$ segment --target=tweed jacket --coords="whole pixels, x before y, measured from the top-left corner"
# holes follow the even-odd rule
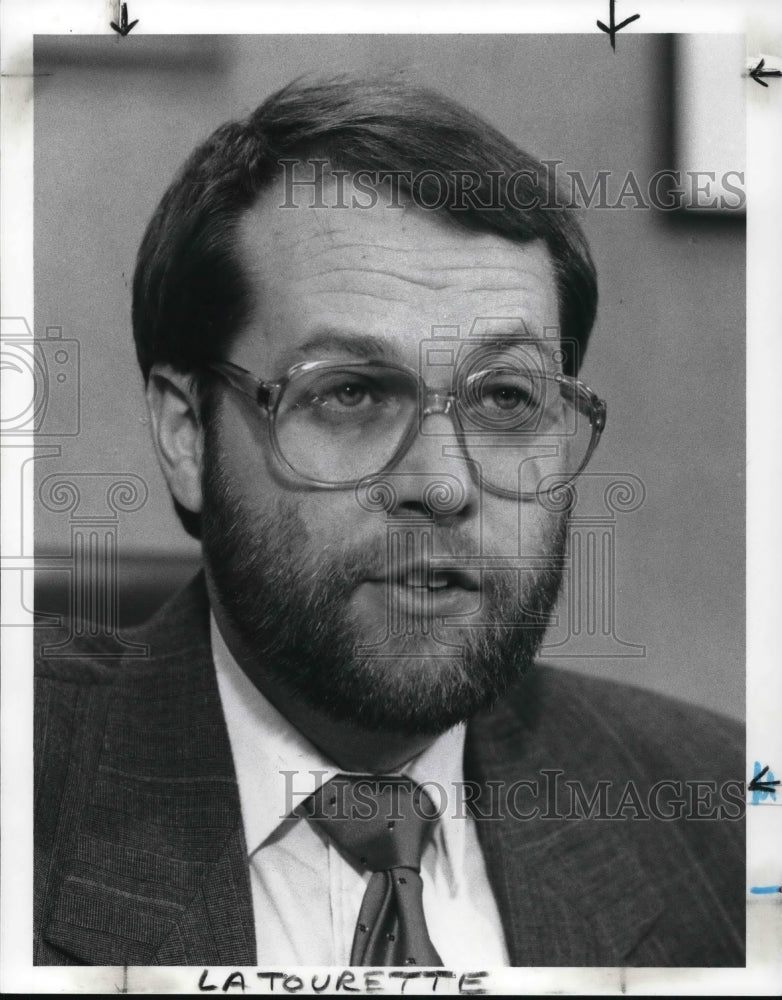
[[[548,667],[536,667],[502,704],[470,721],[465,748],[464,777],[481,791],[472,805],[489,876],[501,916],[512,966],[721,966],[744,964],[745,889],[743,799],[743,742],[738,726],[724,719],[642,691]],[[148,646],[148,656],[122,658],[115,649],[85,644],[83,657],[43,657],[37,665],[35,771],[35,963],[41,965],[214,965],[240,967],[255,965],[255,929],[237,784],[210,651],[206,589],[201,575],[145,625],[126,637]],[[488,794],[536,779],[547,791],[535,818],[526,818],[531,802],[520,793],[509,808],[489,804]],[[601,809],[575,808],[571,784],[580,782],[587,799],[602,785],[620,815],[610,820]],[[690,803],[682,818],[642,818],[654,786],[663,812],[683,790]]]

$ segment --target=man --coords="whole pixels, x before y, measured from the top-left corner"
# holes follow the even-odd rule
[[[596,277],[583,234],[544,169],[486,124],[444,98],[395,82],[347,81],[285,88],[242,122],[226,124],[196,150],[162,200],[142,242],[134,284],[134,331],[158,457],[183,525],[202,540],[205,572],[132,637],[150,648],[149,660],[116,663],[109,650],[86,646],[82,660],[41,660],[37,696],[36,962],[40,964],[391,965],[735,965],[743,963],[743,841],[740,740],[728,722],[639,691],[532,665],[559,588],[567,525],[567,489],[588,461],[605,423],[606,405],[575,377],[596,314]]]

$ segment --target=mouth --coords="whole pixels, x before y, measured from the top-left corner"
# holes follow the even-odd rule
[[[354,608],[360,619],[369,630],[398,633],[400,629],[408,635],[411,627],[417,633],[419,627],[411,624],[418,621],[423,632],[430,632],[432,620],[452,616],[463,617],[475,614],[481,605],[481,578],[479,572],[446,565],[432,565],[428,561],[393,566],[390,571],[367,577],[354,594]]]
[[[457,588],[469,591],[476,591],[480,589],[480,577],[477,573],[453,567],[443,567],[421,564],[417,564],[410,566],[402,566],[374,582],[383,582],[406,588],[436,592]]]

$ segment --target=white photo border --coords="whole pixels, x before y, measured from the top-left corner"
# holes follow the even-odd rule
[[[782,520],[777,512],[782,492],[782,335],[779,277],[782,273],[782,186],[779,181],[782,145],[782,79],[764,88],[747,79],[747,103],[747,781],[755,759],[782,769],[782,673],[777,650],[782,578],[776,567],[782,551]],[[32,629],[2,628],[2,701],[0,708],[2,783],[2,857],[0,861],[0,989],[4,992],[197,992],[200,969],[32,967]],[[136,34],[392,33],[588,33],[597,31],[594,20],[607,17],[608,1],[483,0],[480,5],[444,0],[383,0],[327,3],[310,0],[223,0],[219,5],[178,0],[129,0],[129,18],[138,20]],[[6,0],[0,7],[0,37],[2,41],[2,296],[1,317],[24,317],[33,330],[33,141],[34,85],[32,50],[34,34],[112,34],[109,21],[118,19],[120,3]],[[782,796],[747,810],[747,969],[575,969],[505,968],[493,971],[488,983],[492,992],[516,994],[572,993],[751,994],[777,991],[782,980],[782,896],[752,896],[749,887],[782,883]],[[639,0],[623,4],[623,17],[639,11],[641,19],[625,29],[631,33],[741,33],[746,36],[748,66],[764,55],[768,67],[782,66],[782,7],[772,2],[675,2]],[[33,437],[16,436],[2,445],[2,578],[22,573],[28,599],[32,591],[32,484],[25,472],[33,453]],[[2,624],[19,621],[19,584],[2,588]]]

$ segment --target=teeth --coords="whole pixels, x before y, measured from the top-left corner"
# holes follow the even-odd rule
[[[440,590],[448,587],[450,583],[448,574],[444,572],[433,572],[428,579],[419,574],[414,575],[403,578],[401,582],[406,586],[421,589]]]

